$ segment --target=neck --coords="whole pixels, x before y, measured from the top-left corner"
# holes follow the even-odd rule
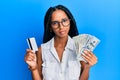
[[[67,43],[68,37],[69,36],[67,36],[62,38],[56,37],[55,36],[54,42],[55,40],[54,45],[56,47],[65,47]]]

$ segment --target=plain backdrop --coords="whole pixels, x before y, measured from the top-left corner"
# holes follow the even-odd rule
[[[0,0],[0,80],[32,80],[31,75],[31,73],[28,69],[27,65],[24,61],[25,52],[28,47],[26,40],[26,38],[31,37],[35,37],[38,45],[39,46],[41,45],[43,37],[44,25],[43,27],[44,21],[44,16],[47,10],[50,6],[54,6],[60,4],[61,4],[67,7],[72,13],[76,21],[78,29],[80,34],[85,33],[87,33],[93,35],[97,37],[101,40],[101,43],[95,48],[94,53],[98,58],[98,63],[90,69],[90,76],[89,80],[119,80],[120,74],[120,63],[119,59],[120,55],[119,49],[120,49],[120,20],[120,0]]]

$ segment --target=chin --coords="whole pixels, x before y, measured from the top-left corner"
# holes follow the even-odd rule
[[[68,33],[67,35],[59,35],[60,38],[63,38],[68,37]]]

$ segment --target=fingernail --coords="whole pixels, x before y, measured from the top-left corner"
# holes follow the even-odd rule
[[[83,56],[85,56],[85,53],[80,54]]]
[[[85,54],[87,51],[88,50],[84,50]]]
[[[27,52],[29,49],[26,49]]]

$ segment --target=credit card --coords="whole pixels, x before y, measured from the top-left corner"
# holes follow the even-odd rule
[[[38,47],[36,41],[34,37],[30,37],[32,38],[27,38],[27,42],[29,47],[29,49],[33,50],[33,52],[34,52],[38,51]]]

